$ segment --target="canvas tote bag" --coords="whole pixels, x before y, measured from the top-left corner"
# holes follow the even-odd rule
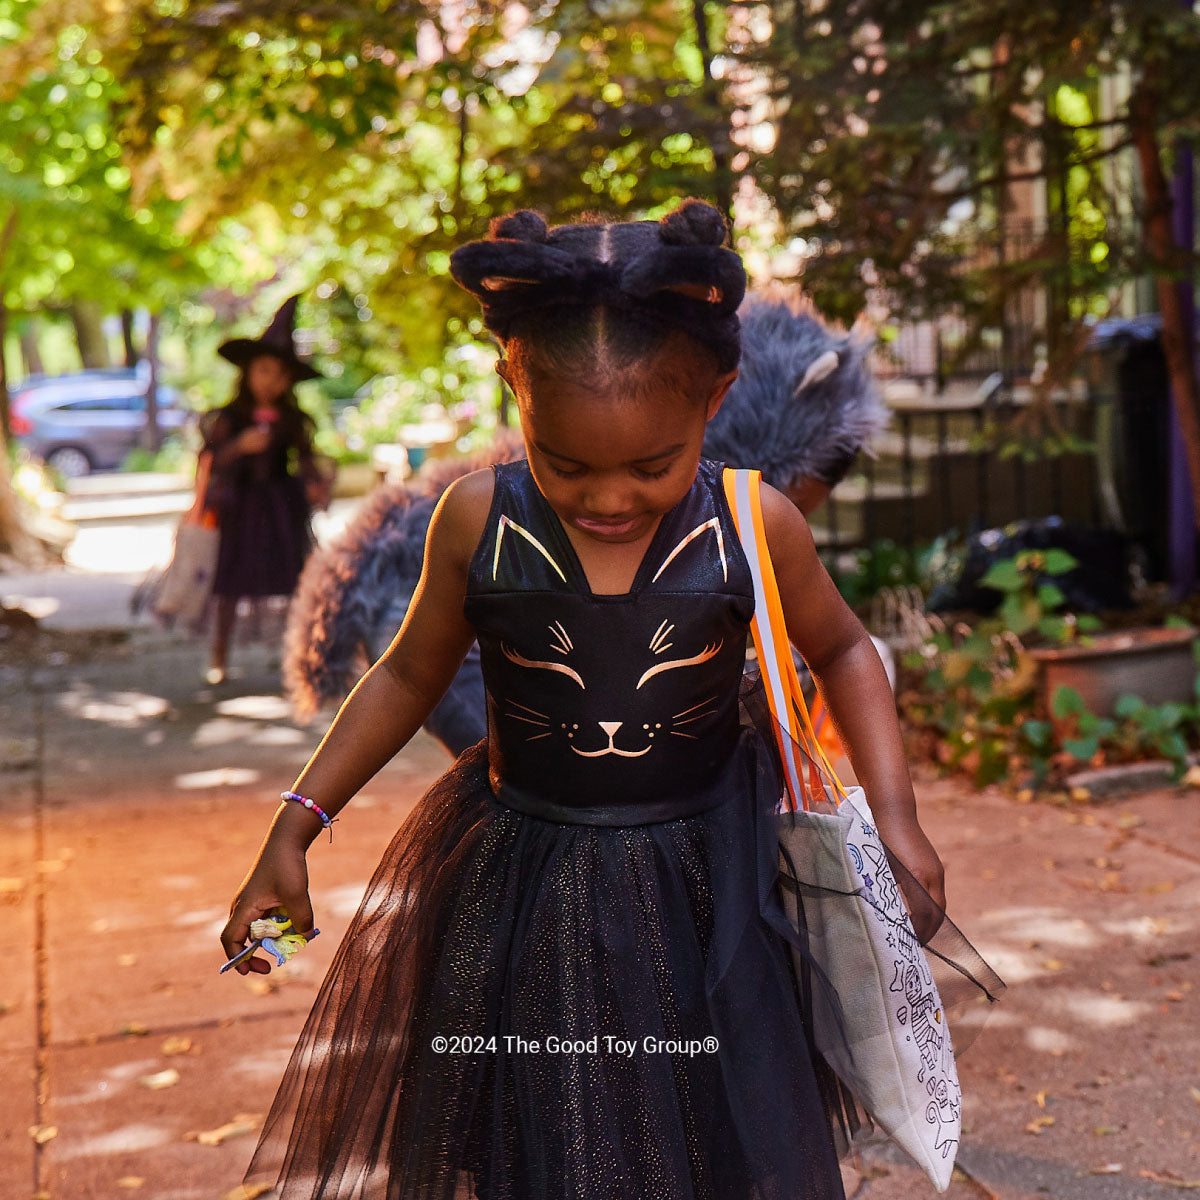
[[[813,731],[788,641],[779,594],[763,528],[759,471],[725,470],[726,493],[754,579],[755,605],[752,634],[783,765],[785,790],[777,809],[782,879],[794,877],[813,887],[779,889],[784,911],[795,928],[806,927],[810,953],[836,990],[841,1011],[833,1012],[820,989],[814,989],[814,1025],[818,1043],[828,1063],[876,1122],[925,1172],[940,1192],[949,1186],[960,1136],[961,1095],[945,1013],[930,968],[911,922],[861,787],[843,788]]]
[[[209,476],[211,456],[206,454],[201,456],[196,483],[197,502],[181,521],[176,532],[173,555],[163,574],[153,601],[153,610],[156,616],[168,623],[177,622],[191,626],[198,625],[206,611],[216,571],[220,535],[214,514],[202,507]]]

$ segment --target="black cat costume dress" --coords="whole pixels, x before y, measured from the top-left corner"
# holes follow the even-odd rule
[[[311,1011],[270,1114],[247,1180],[279,1181],[280,1197],[521,1200],[843,1200],[834,1139],[847,1114],[810,1041],[802,993],[783,939],[763,913],[779,859],[769,816],[781,792],[768,737],[746,718],[740,692],[754,589],[715,464],[703,462],[690,492],[660,523],[627,596],[594,595],[560,521],[520,462],[495,467],[494,504],[470,569],[465,613],[478,632],[489,704],[489,738],[464,754],[414,809],[384,856]],[[556,1052],[554,1040],[594,1042],[578,1052]]]

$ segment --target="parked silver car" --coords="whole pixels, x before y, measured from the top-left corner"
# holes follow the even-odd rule
[[[82,373],[53,380],[41,380],[35,387],[15,390],[11,415],[12,432],[21,445],[66,477],[79,477],[95,470],[119,467],[131,449],[139,444],[146,424],[146,384],[135,377]],[[158,421],[163,434],[177,432],[192,414],[179,406],[177,394],[169,387],[158,388]]]

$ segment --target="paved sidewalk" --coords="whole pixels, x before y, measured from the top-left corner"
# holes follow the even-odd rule
[[[316,742],[320,730],[296,728],[278,694],[278,667],[262,648],[241,651],[242,677],[213,690],[200,683],[204,648],[140,631],[77,662],[67,642],[35,670],[0,665],[0,951],[0,1070],[8,1086],[0,1129],[0,1197],[89,1200],[93,1197],[217,1200],[235,1190],[272,1092],[314,993],[383,848],[424,787],[448,765],[440,746],[416,739],[348,809],[332,844],[318,839],[310,855],[312,892],[323,934],[300,958],[269,977],[218,976],[217,931],[276,801]],[[923,819],[948,864],[952,913],[1011,987],[960,1066],[966,1097],[962,1167],[946,1196],[1008,1200],[1159,1200],[1200,1176],[1200,937],[1200,840],[1195,793],[1160,792],[1121,802],[1062,810],[934,782],[921,787]],[[868,1152],[859,1197],[904,1200],[935,1194],[918,1173],[885,1149]]]

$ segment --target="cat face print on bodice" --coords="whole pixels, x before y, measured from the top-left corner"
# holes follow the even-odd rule
[[[738,694],[753,603],[752,580],[722,491],[720,467],[704,461],[688,495],[661,519],[628,595],[593,595],[565,529],[536,487],[525,462],[497,466],[494,498],[488,525],[472,563],[465,612],[478,633],[488,698],[491,781],[500,799],[537,800],[594,813],[598,822],[617,821],[620,814],[707,794],[720,782],[740,737]]]

